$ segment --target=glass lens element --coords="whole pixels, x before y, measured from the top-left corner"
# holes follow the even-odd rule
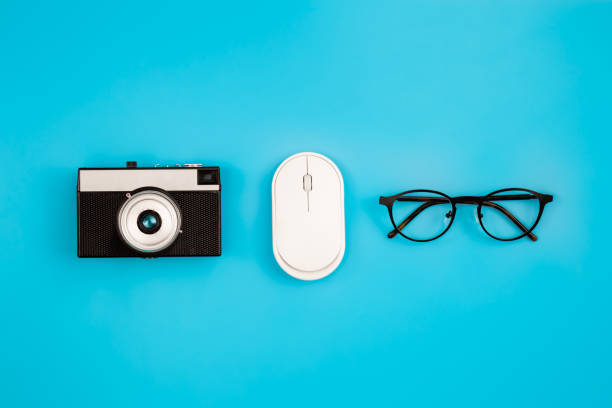
[[[438,194],[424,191],[413,191],[398,198],[394,203],[392,209],[393,220],[397,229],[406,237],[416,240],[429,240],[437,237],[446,231],[452,219],[452,205],[448,198]]]
[[[148,229],[150,229],[156,226],[157,224],[157,220],[155,216],[149,214],[144,217],[143,216],[142,222],[143,226]]]
[[[161,219],[159,213],[153,210],[148,209],[142,212],[141,212],[137,219],[137,223],[138,229],[142,232],[146,234],[153,234],[159,231],[161,227]]]
[[[482,225],[487,232],[495,237],[502,239],[513,239],[525,234],[524,229],[530,230],[537,220],[539,212],[540,206],[538,198],[534,195],[528,192],[520,190],[512,190],[499,193],[493,195],[489,195],[491,199],[484,202],[481,210],[482,214]]]

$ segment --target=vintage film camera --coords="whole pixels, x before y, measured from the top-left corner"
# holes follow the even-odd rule
[[[78,173],[77,196],[78,257],[147,257],[190,256],[221,256],[220,173],[219,167],[204,167],[198,164],[188,164],[171,167],[137,167],[136,162],[127,162],[126,168],[79,168]]]

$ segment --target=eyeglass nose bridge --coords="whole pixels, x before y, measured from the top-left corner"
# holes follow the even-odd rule
[[[481,205],[484,200],[484,198],[483,197],[475,196],[460,196],[456,197],[452,197],[451,200],[454,204],[468,204],[477,205],[477,206]]]

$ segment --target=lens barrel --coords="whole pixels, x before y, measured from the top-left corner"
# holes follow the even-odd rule
[[[179,207],[171,197],[164,192],[156,190],[144,190],[129,196],[128,200],[121,207],[117,215],[117,222],[119,234],[125,243],[138,252],[147,253],[159,252],[168,247],[175,241],[181,231],[181,223],[182,219]]]

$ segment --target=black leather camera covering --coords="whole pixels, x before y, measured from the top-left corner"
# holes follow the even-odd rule
[[[127,199],[126,192],[77,192],[78,257],[159,257],[182,256],[221,256],[221,236],[220,191],[171,191],[166,193],[176,201],[181,212],[182,218],[182,232],[171,246],[159,252],[148,254],[140,253],[132,249],[122,241],[119,234],[116,220],[119,209]]]

